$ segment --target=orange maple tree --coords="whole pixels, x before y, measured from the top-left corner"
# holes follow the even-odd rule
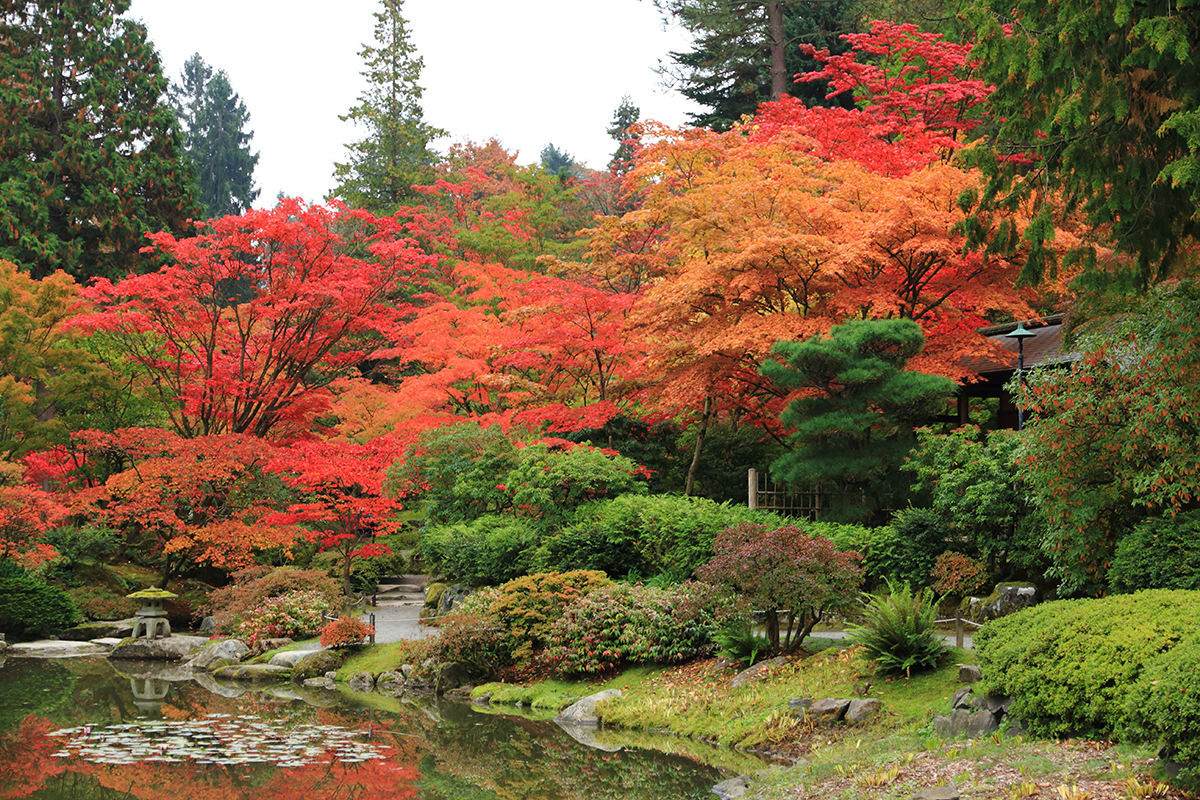
[[[288,549],[295,537],[295,528],[266,521],[265,516],[274,509],[263,478],[263,468],[275,451],[273,445],[261,438],[239,434],[213,435],[187,439],[162,429],[121,429],[112,434],[96,431],[79,432],[75,437],[80,447],[108,458],[120,457],[125,468],[108,475],[100,484],[80,489],[69,496],[73,510],[122,529],[130,540],[159,555],[163,587],[186,566],[205,562],[221,568],[234,569],[251,565],[255,550],[279,547]]]

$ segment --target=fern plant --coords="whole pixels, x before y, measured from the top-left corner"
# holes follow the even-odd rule
[[[866,649],[868,656],[876,661],[883,672],[911,674],[912,669],[933,668],[947,652],[934,627],[935,609],[931,593],[924,589],[914,593],[908,583],[896,584],[888,582],[888,594],[869,595],[869,601],[863,613],[865,624],[847,626],[854,635],[853,641]]]
[[[713,639],[721,656],[740,663],[747,667],[752,667],[762,656],[771,653],[770,641],[767,635],[755,633],[749,620],[741,619],[733,622],[713,634]]]

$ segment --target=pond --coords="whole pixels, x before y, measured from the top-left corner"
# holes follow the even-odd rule
[[[155,800],[251,798],[467,800],[526,797],[531,800],[711,798],[713,785],[735,774],[761,769],[765,764],[745,754],[670,737],[599,731],[581,742],[550,721],[500,714],[476,706],[282,685],[252,688],[218,683],[210,677],[159,664],[113,663],[98,658],[42,659],[12,658],[0,662],[0,798],[141,798]]]

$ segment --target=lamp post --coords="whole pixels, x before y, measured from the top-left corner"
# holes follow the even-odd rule
[[[1018,322],[1016,329],[1010,333],[1006,334],[1006,338],[1015,339],[1018,344],[1018,367],[1017,371],[1018,379],[1018,401],[1023,391],[1023,343],[1025,339],[1036,336],[1035,333],[1025,328],[1023,322]],[[1023,406],[1019,401],[1017,405],[1018,413],[1018,431],[1023,430]]]

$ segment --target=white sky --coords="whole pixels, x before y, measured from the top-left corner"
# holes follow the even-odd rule
[[[678,29],[665,30],[650,0],[406,0],[403,8],[411,39],[424,60],[422,104],[426,121],[452,134],[434,145],[443,151],[452,141],[499,139],[506,148],[519,150],[519,164],[538,163],[541,149],[549,142],[591,168],[604,169],[617,144],[605,133],[624,94],[641,109],[641,118],[681,126],[696,106],[678,93],[663,89],[653,67],[672,50],[688,50],[687,35]],[[372,42],[378,0],[336,0],[333,4],[308,0],[207,0],[203,3],[174,0],[132,0],[129,15],[142,20],[158,49],[166,78],[177,81],[184,61],[195,51],[214,69],[224,69],[250,112],[254,148],[261,153],[255,175],[260,205],[272,205],[279,192],[320,203],[332,187],[333,163],[345,159],[344,144],[363,134],[337,118],[355,105],[363,86],[361,44]]]

